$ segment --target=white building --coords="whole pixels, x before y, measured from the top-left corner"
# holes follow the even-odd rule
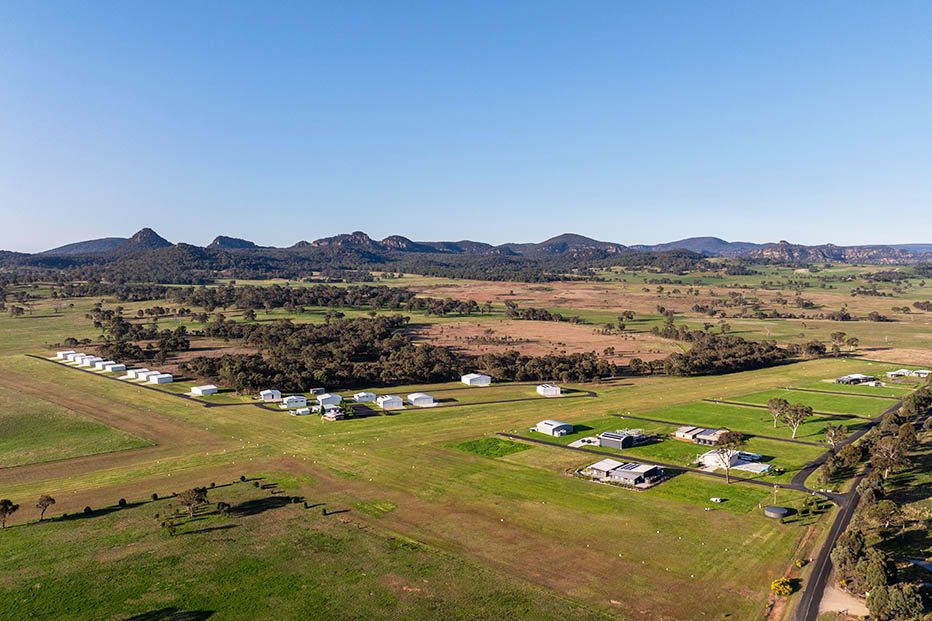
[[[342,398],[339,394],[325,393],[316,397],[318,404],[322,406],[333,405],[338,405],[342,402]]]
[[[60,360],[65,359],[67,355],[76,353],[72,350],[68,350],[66,351],[61,351],[57,352],[55,358]]]
[[[280,406],[281,409],[299,408],[306,407],[307,403],[307,398],[302,395],[290,395],[282,399]]]
[[[531,428],[531,431],[534,431],[548,435],[558,437],[567,435],[574,432],[574,425],[551,419],[550,419],[539,422],[536,426]]]
[[[143,372],[136,372],[136,379],[143,382],[147,382],[151,378],[162,373],[159,371],[152,370],[148,370]]]
[[[115,362],[105,366],[103,370],[107,372],[121,372],[126,370],[126,365],[121,363],[115,363]]]
[[[491,377],[487,375],[476,373],[469,373],[461,377],[461,382],[466,385],[471,386],[478,386],[483,387],[491,385]]]
[[[84,358],[78,366],[85,367],[93,367],[98,362],[102,361],[103,359],[99,357],[93,356]]]
[[[547,397],[555,397],[561,395],[561,389],[559,386],[551,384],[542,384],[537,386],[536,390],[538,394]]]
[[[85,354],[77,352],[73,352],[65,355],[64,358],[65,361],[71,363],[75,362],[76,360],[85,356]]]
[[[377,397],[376,402],[379,407],[384,410],[396,410],[403,409],[404,405],[402,400],[400,397],[393,395],[384,395]]]
[[[116,364],[115,361],[109,360],[107,361],[99,361],[95,363],[94,368],[97,370],[104,370],[106,366],[114,364]]]
[[[155,375],[149,376],[148,383],[153,384],[164,384],[173,382],[173,377],[171,374],[163,373],[159,373]]]
[[[371,402],[376,401],[376,394],[369,392],[360,392],[353,395],[354,401],[358,403]]]
[[[282,397],[280,391],[272,389],[262,390],[259,394],[260,398],[263,402],[276,402],[281,401]]]
[[[131,369],[126,372],[126,376],[131,379],[140,379],[140,374],[149,373],[150,371],[146,368],[141,368],[137,369]]]
[[[295,416],[302,416],[311,414],[311,409],[304,407],[306,408],[300,408],[290,411],[290,415]]]
[[[192,387],[191,392],[192,395],[200,396],[204,396],[217,393],[218,389],[215,385],[209,384],[211,385],[205,385]]]
[[[431,395],[421,392],[409,394],[407,398],[409,404],[419,407],[430,407],[435,405],[435,400]]]

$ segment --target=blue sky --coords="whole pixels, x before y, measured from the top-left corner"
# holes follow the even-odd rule
[[[79,239],[128,235],[146,225],[173,241],[205,244],[219,233],[277,246],[359,229],[379,238],[393,234],[428,240],[537,241],[567,231],[622,243],[654,243],[703,234],[734,240],[857,243],[932,242],[932,4],[925,2],[534,2],[110,2],[0,2],[0,248],[32,252]]]

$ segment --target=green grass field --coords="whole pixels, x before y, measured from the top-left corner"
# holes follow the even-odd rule
[[[477,618],[554,619],[591,617],[593,612],[562,598],[555,598],[522,581],[476,567],[438,549],[402,537],[345,527],[340,514],[324,515],[319,508],[304,509],[302,504],[292,505],[244,482],[209,491],[211,503],[222,500],[234,506],[230,517],[222,517],[209,505],[193,520],[182,516],[175,537],[159,528],[160,520],[173,511],[171,498],[86,517],[82,516],[17,526],[0,533],[7,569],[0,590],[11,619],[99,619],[147,615],[151,618],[203,619],[217,612],[224,619],[291,618]]]
[[[0,386],[0,466],[5,468],[137,448],[152,445],[147,441],[86,418],[71,410],[36,397],[23,394],[4,386]]]
[[[880,399],[858,396],[813,393],[778,389],[734,397],[730,400],[753,404],[766,405],[771,398],[782,398],[793,404],[801,403],[811,407],[818,412],[824,412],[872,417],[878,416],[891,407],[895,402],[884,399]]]

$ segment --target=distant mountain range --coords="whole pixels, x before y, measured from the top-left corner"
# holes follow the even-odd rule
[[[634,252],[660,252],[683,250],[707,257],[741,257],[787,263],[831,262],[883,264],[910,264],[932,262],[932,244],[869,245],[844,247],[831,244],[808,246],[781,241],[777,243],[730,242],[716,237],[694,237],[661,244],[626,246],[618,243],[602,241],[571,233],[562,234],[539,243],[508,243],[497,245],[468,240],[452,241],[414,241],[398,234],[375,241],[364,232],[358,231],[299,243],[287,248],[262,247],[249,240],[219,235],[204,249],[237,252],[305,253],[319,251],[342,254],[349,252],[370,259],[385,255],[396,256],[400,254],[487,256],[541,258],[563,256],[592,257]],[[147,227],[128,238],[110,237],[73,243],[32,255],[0,251],[0,260],[35,257],[47,265],[57,257],[103,261],[147,251],[170,247],[174,245]],[[198,247],[182,244],[190,252]]]

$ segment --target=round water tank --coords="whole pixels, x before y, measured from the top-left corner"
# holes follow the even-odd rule
[[[788,513],[788,509],[783,507],[775,506],[764,506],[764,512],[765,516],[772,518],[777,519],[785,517]]]

